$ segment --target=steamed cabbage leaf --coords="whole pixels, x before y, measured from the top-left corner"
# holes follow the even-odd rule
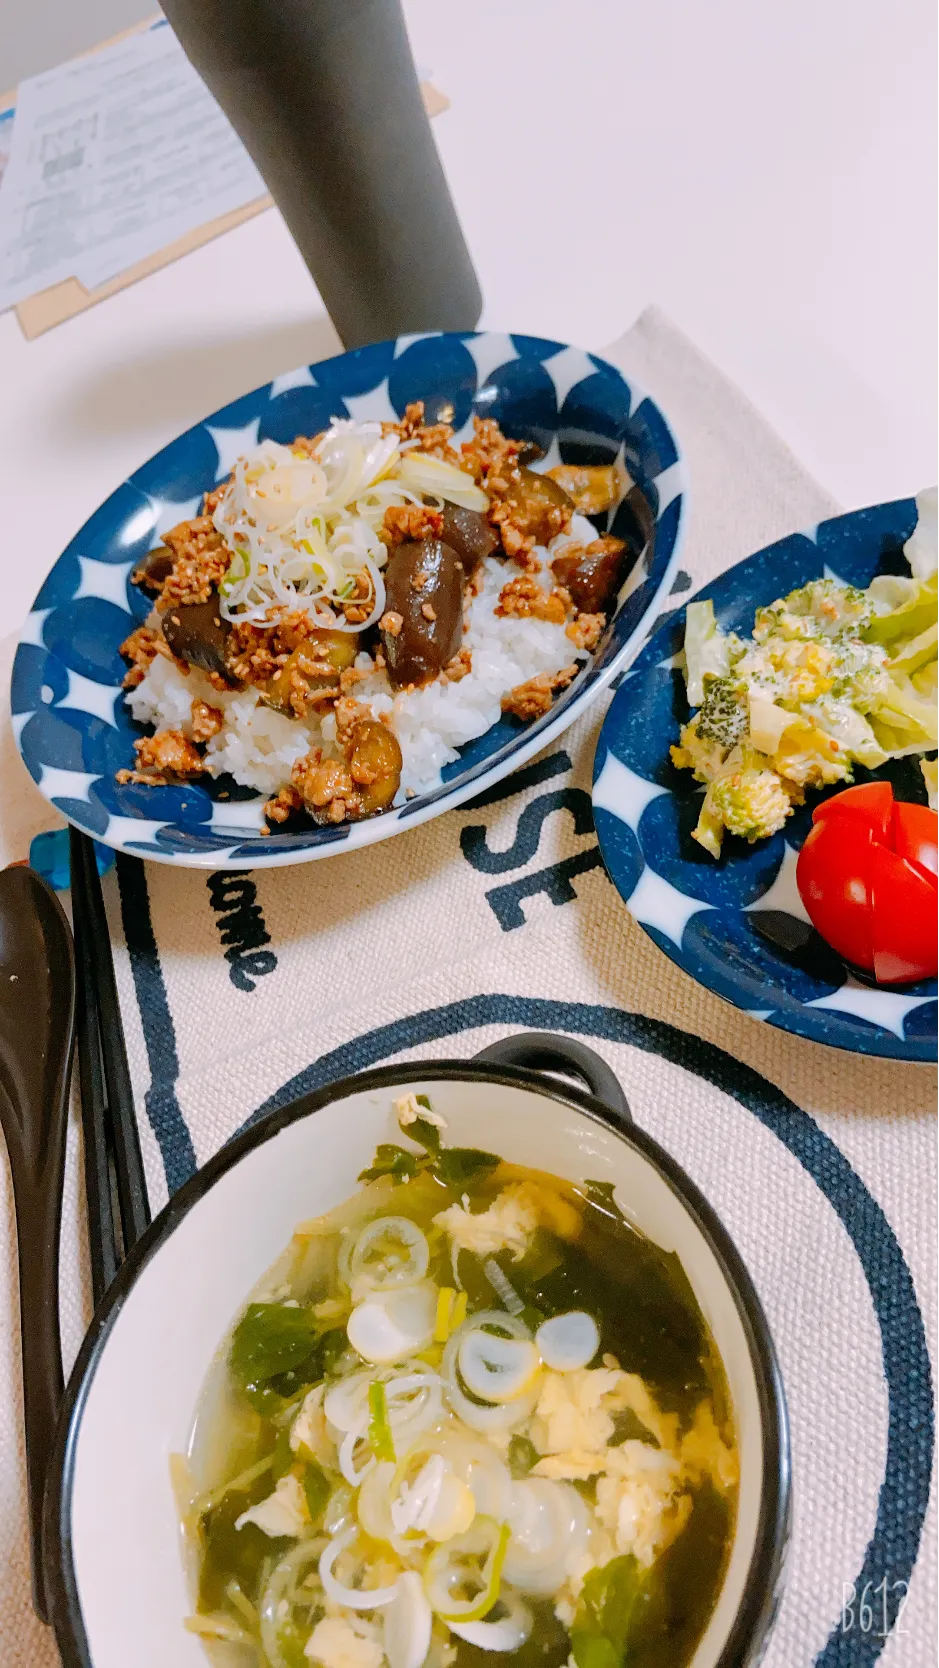
[[[720,678],[727,676],[730,666],[730,647],[728,639],[720,630],[715,619],[713,603],[709,600],[689,603],[686,610],[686,624],[684,646],[686,687],[689,704],[698,708],[704,701],[705,677]]]
[[[935,658],[916,670],[910,675],[910,681],[917,694],[927,700],[934,702],[939,691],[939,667]]]
[[[891,679],[890,691],[876,698],[868,716],[871,727],[878,742],[890,756],[897,757],[934,748],[939,744],[939,729],[934,701],[923,697],[905,674],[899,674]]]
[[[933,487],[916,494],[918,517],[916,527],[904,547],[904,552],[914,577],[923,578],[936,571],[939,561],[939,489]]]
[[[910,674],[936,661],[939,638],[939,625],[934,621],[930,626],[913,638],[903,640],[887,662],[886,669],[889,675],[898,671]]]
[[[868,641],[891,645],[911,640],[935,625],[937,616],[937,573],[924,580],[888,575],[876,577],[867,590],[877,610],[863,634]]]

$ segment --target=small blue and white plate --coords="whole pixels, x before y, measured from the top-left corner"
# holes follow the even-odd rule
[[[810,925],[795,884],[796,857],[821,796],[812,792],[779,834],[753,845],[728,835],[717,862],[690,837],[698,818],[703,788],[671,763],[669,749],[690,714],[682,672],[675,662],[684,642],[685,608],[664,619],[623,681],[603,724],[595,762],[593,802],[600,847],[610,877],[636,919],[661,950],[701,984],[758,1019],[792,1033],[853,1052],[912,1061],[932,1061],[937,1056],[936,980],[885,989],[860,983]],[[901,548],[917,523],[916,503],[911,499],[853,512],[786,538],[734,566],[696,596],[712,599],[720,627],[750,635],[755,609],[824,574],[863,588],[879,573],[910,573]],[[899,799],[926,801],[917,759],[892,761],[874,774],[858,768],[856,780],[889,776]]]
[[[123,482],[77,534],[46,579],[23,629],[12,672],[12,710],[15,733],[26,768],[45,796],[72,822],[105,844],[154,860],[210,869],[266,867],[308,860],[374,843],[453,808],[521,765],[577,719],[637,651],[669,589],[678,559],[686,488],[678,445],[661,410],[608,362],[578,349],[532,336],[469,333],[410,336],[366,347],[275,378],[184,433]],[[395,421],[414,400],[424,400],[429,422],[448,404],[459,439],[470,435],[473,415],[495,417],[511,437],[536,440],[551,462],[609,463],[621,459],[634,485],[620,504],[594,524],[626,540],[633,561],[613,619],[583,672],[543,718],[526,726],[508,716],[462,750],[461,759],[445,769],[441,786],[369,822],[261,837],[256,794],[223,778],[180,787],[117,784],[114,773],[134,763],[133,742],[145,729],[132,720],[123,700],[120,644],[149,611],[150,600],[130,582],[130,572],[166,530],[199,511],[203,494],[226,476],[237,457],[266,438],[282,442],[321,431],[333,417]]]

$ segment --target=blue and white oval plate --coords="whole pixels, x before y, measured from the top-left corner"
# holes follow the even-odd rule
[[[404,337],[363,348],[281,376],[237,400],[178,437],[121,484],[78,533],[49,574],[25,623],[14,664],[11,696],[14,728],[26,768],[45,796],[72,822],[106,845],[164,863],[215,869],[265,867],[304,861],[373,843],[453,808],[525,762],[572,723],[635,654],[668,591],[678,559],[686,490],[678,445],[660,408],[603,359],[564,344],[524,335],[468,333]],[[592,659],[548,714],[528,726],[508,717],[462,749],[460,760],[444,769],[442,785],[368,822],[261,836],[256,794],[225,779],[165,788],[115,782],[115,772],[134,763],[133,741],[145,731],[132,720],[123,700],[120,644],[149,611],[149,600],[129,581],[133,568],[169,527],[198,512],[203,494],[227,475],[236,458],[265,438],[284,442],[320,431],[334,417],[397,420],[419,398],[430,422],[449,404],[458,439],[470,434],[473,415],[495,417],[511,437],[536,440],[552,462],[608,463],[621,458],[634,485],[617,507],[594,522],[625,540],[634,558],[614,615]]]
[[[668,751],[689,715],[682,670],[674,663],[684,644],[685,608],[664,619],[623,681],[604,721],[595,761],[593,802],[600,848],[612,881],[643,929],[672,960],[707,988],[764,1022],[801,1036],[857,1053],[913,1061],[935,1060],[937,1036],[936,980],[885,989],[860,983],[810,925],[795,883],[796,857],[822,794],[810,794],[779,834],[753,845],[729,836],[717,862],[690,838],[700,810],[701,785],[672,765]],[[720,627],[750,635],[755,609],[824,574],[864,588],[878,572],[910,573],[901,548],[917,523],[916,503],[912,498],[840,516],[782,540],[734,566],[696,596],[712,599]],[[917,759],[894,760],[875,773],[858,768],[856,780],[889,776],[899,799],[926,801]]]

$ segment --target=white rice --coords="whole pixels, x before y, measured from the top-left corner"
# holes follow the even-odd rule
[[[472,669],[460,682],[437,681],[411,693],[394,693],[384,672],[375,671],[351,691],[376,717],[390,711],[403,756],[400,799],[438,787],[443,767],[457,759],[459,748],[489,730],[501,717],[501,696],[532,678],[587,658],[567,637],[564,624],[493,613],[501,588],[517,571],[496,558],[487,558],[478,571],[476,589],[462,643],[472,654]],[[336,754],[335,717],[290,719],[263,705],[256,689],[220,694],[195,668],[186,676],[172,661],[157,656],[139,685],[127,696],[135,720],[191,734],[191,704],[197,697],[224,711],[223,729],[206,745],[206,767],[213,777],[229,772],[237,783],[270,795],[290,780],[292,764],[315,746]],[[550,589],[550,571],[545,563],[539,582]],[[373,664],[364,653],[355,661],[363,670]],[[585,535],[572,525],[572,534]]]

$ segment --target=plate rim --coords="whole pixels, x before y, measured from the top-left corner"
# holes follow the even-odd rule
[[[805,1042],[868,1058],[892,1060],[905,1064],[936,1065],[937,1051],[931,1039],[899,1037],[890,1039],[860,1030],[851,1035],[845,1034],[853,1022],[847,1013],[842,1020],[837,1010],[825,1009],[818,1014],[819,1034],[798,1028],[787,1020],[808,1011],[804,1002],[796,1009],[772,1008],[764,1020],[732,995],[711,986],[690,969],[679,945],[667,942],[631,913],[629,897],[624,895],[608,862],[602,825],[595,819],[598,844],[608,878],[630,915],[651,943],[688,977],[708,993],[757,1024],[763,1024]],[[850,521],[867,512],[915,503],[914,495],[870,504],[821,519],[810,528],[800,527],[747,554],[683,597],[681,605],[656,621],[642,649],[651,645],[660,632],[670,632],[685,615],[689,601],[707,600],[724,581],[751,562],[761,559],[793,538],[813,536],[821,525]],[[613,751],[607,739],[604,752],[605,731],[614,722],[615,702],[607,711],[598,737],[591,782],[591,802],[601,766],[597,762]],[[820,1035],[823,1021],[836,1034]],[[939,997],[923,997],[923,1002],[939,1003]],[[644,872],[649,865],[640,846]]]
[[[354,837],[293,849],[262,851],[238,858],[232,853],[248,839],[263,839],[260,830],[247,831],[232,842],[231,851],[221,846],[205,852],[139,850],[132,838],[110,839],[85,827],[55,803],[28,771],[31,781],[54,811],[101,845],[144,861],[197,870],[245,871],[293,866],[364,849],[456,809],[524,765],[577,721],[641,650],[653,633],[682,558],[689,525],[689,473],[687,457],[669,415],[643,385],[601,354],[581,348],[597,369],[608,368],[629,387],[631,413],[647,400],[654,406],[669,433],[676,455],[669,468],[676,472],[679,511],[674,546],[661,578],[635,628],[607,666],[584,681],[583,687],[546,727],[526,739],[524,733],[507,757],[405,817],[380,816],[349,826]],[[76,531],[43,580],[44,585],[69,548],[99,512],[126,485],[138,491],[132,476],[193,430],[205,425],[222,410],[271,386],[272,382],[255,385],[173,436],[113,487]],[[529,332],[481,330],[464,332],[442,331],[417,332],[366,344],[370,348],[448,338],[460,341],[495,335],[530,337]],[[11,687],[20,647],[29,645],[29,622],[36,610],[34,601],[19,631],[11,671]],[[361,349],[352,349],[292,370],[310,369],[349,357]],[[22,750],[20,729],[15,732],[17,753],[28,772]],[[561,352],[575,344],[557,342],[556,351]],[[554,338],[529,338],[552,343]]]

